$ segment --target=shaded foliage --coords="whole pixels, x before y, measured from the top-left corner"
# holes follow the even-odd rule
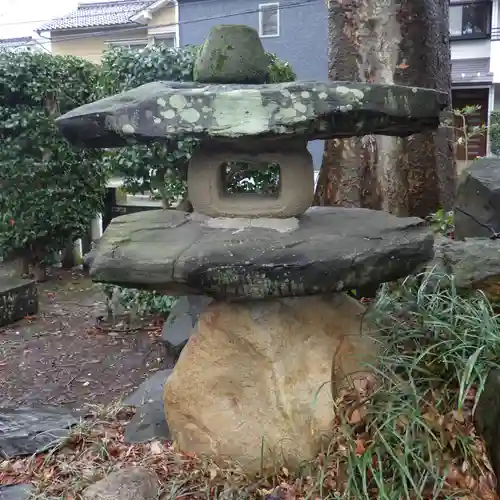
[[[491,111],[489,125],[489,129],[491,149],[492,154],[496,155],[500,155],[500,111]]]
[[[77,106],[90,102],[95,99],[94,89],[98,78],[98,67],[79,58],[24,51],[23,52],[0,52],[0,249],[4,257],[24,257],[31,265],[43,262],[52,251],[62,249],[69,238],[78,238],[86,232],[89,222],[102,207],[106,173],[98,152],[72,149],[55,127],[54,119],[61,114]]]

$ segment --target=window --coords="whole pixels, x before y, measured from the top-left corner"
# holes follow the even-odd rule
[[[266,4],[259,4],[259,33],[261,37],[274,37],[279,36],[280,25],[279,20],[279,3],[270,3]]]
[[[450,36],[453,38],[470,39],[479,38],[485,38],[490,35],[491,27],[491,2],[484,0],[471,1],[459,3],[451,3],[449,10],[449,18]]]
[[[157,34],[152,37],[152,42],[155,46],[160,44],[165,45],[170,48],[175,48],[176,46],[176,37],[175,33],[165,33],[161,34]]]
[[[122,47],[130,49],[140,50],[145,48],[149,45],[147,40],[119,40],[121,41],[116,41],[108,42],[108,44],[112,47]]]

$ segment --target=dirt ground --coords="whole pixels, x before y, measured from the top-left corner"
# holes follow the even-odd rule
[[[8,327],[0,329],[0,406],[60,405],[76,409],[83,409],[89,404],[105,404],[126,396],[153,372],[174,365],[159,340],[160,328],[149,327],[128,333],[106,332],[96,328],[96,318],[104,311],[104,297],[98,286],[80,272],[55,270],[49,281],[38,285],[39,301],[39,312],[36,318],[29,318]]]

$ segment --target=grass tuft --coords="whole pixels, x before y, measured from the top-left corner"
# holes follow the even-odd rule
[[[408,499],[455,498],[460,494],[481,496],[491,490],[493,481],[482,443],[474,433],[472,417],[476,402],[483,389],[486,377],[490,369],[497,366],[500,359],[500,321],[481,292],[471,296],[462,296],[454,286],[452,277],[427,273],[408,278],[399,285],[383,285],[366,317],[380,328],[382,349],[379,365],[373,368],[378,384],[364,405],[365,417],[361,428],[350,427],[345,439],[351,443],[346,457],[347,483],[345,490],[346,498]],[[351,445],[360,439],[363,443],[362,450]]]

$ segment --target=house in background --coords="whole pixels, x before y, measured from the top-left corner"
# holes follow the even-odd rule
[[[79,56],[96,63],[100,62],[103,52],[110,46],[123,46],[143,48],[150,44],[165,43],[174,47],[179,45],[178,7],[175,0],[117,0],[89,3],[81,3],[76,10],[64,16],[55,19],[39,27],[37,31],[51,41],[51,52],[55,55],[68,55]]]
[[[449,21],[452,67],[452,104],[455,109],[460,109],[466,106],[481,106],[478,111],[467,117],[468,126],[488,125],[490,112],[500,108],[500,0],[451,0]],[[489,136],[479,134],[468,141],[467,155],[464,147],[458,147],[457,156],[459,169],[465,167],[470,161],[479,156],[490,154]]]
[[[26,37],[20,37],[12,38],[0,39],[0,50],[18,51],[23,50],[40,51],[44,48],[39,44],[41,43],[31,36]]]

